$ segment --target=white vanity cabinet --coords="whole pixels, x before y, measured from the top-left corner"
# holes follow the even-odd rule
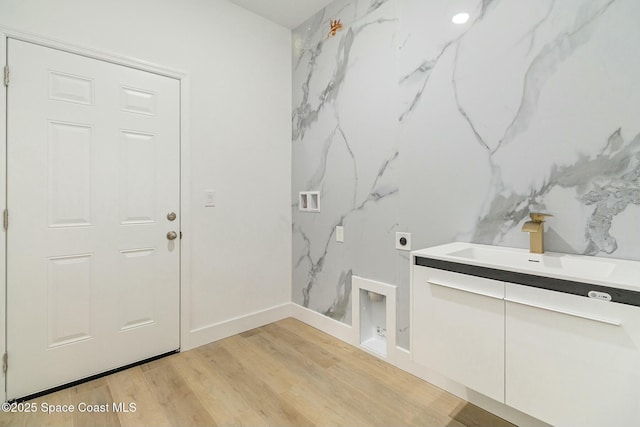
[[[468,387],[499,401],[504,402],[504,284],[498,281],[419,266],[413,266],[412,279],[412,314],[411,341],[412,355],[414,361]]]
[[[457,242],[412,252],[412,282],[411,349],[414,362],[438,372],[463,385],[553,426],[640,426],[640,262],[553,253],[531,254],[525,250]]]
[[[640,426],[640,307],[598,300],[521,285],[506,284],[506,349],[505,354],[506,404],[556,426]]]

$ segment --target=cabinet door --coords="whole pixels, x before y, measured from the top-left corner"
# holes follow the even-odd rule
[[[434,370],[461,384],[501,402],[504,400],[504,283],[496,281],[418,266],[414,266],[412,284],[412,356],[415,362]]]
[[[640,308],[626,305],[522,286],[507,284],[506,295],[506,404],[556,426],[621,426],[640,425]]]

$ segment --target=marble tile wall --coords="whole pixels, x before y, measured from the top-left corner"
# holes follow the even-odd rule
[[[293,201],[297,201],[299,191],[320,190],[321,213],[299,212],[297,204],[293,205],[293,301],[345,323],[351,324],[351,275],[356,275],[398,285],[398,345],[409,348],[409,253],[394,249],[395,231],[411,231],[414,249],[460,240],[514,247],[528,247],[528,235],[519,230],[531,210],[553,213],[547,224],[546,247],[553,251],[640,260],[640,25],[640,3],[636,0],[337,0],[293,31]],[[450,17],[464,8],[472,17],[465,25],[453,25]],[[335,225],[344,225],[345,243],[335,243]],[[342,27],[333,34],[330,26],[338,19]]]

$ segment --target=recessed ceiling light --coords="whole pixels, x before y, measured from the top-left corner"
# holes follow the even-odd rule
[[[452,18],[452,22],[456,24],[463,24],[467,22],[469,20],[470,16],[468,13],[464,12],[456,14]]]

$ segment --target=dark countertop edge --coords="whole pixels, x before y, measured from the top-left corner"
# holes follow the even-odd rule
[[[589,298],[588,293],[592,291],[604,292],[610,295],[613,302],[640,307],[640,292],[631,290],[581,282],[572,281],[550,277],[472,265],[436,259],[423,256],[414,255],[414,265],[427,267],[505,282],[513,283],[547,290],[576,295]]]

